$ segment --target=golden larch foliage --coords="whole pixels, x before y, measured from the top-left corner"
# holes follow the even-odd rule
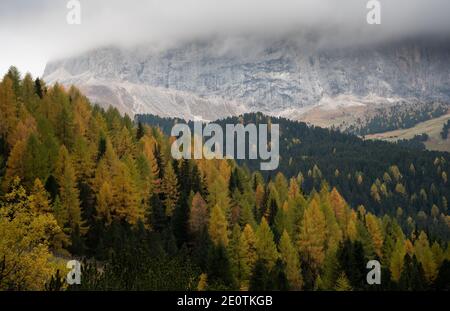
[[[246,224],[242,233],[239,240],[239,244],[238,251],[240,260],[241,274],[241,284],[243,288],[247,288],[250,277],[255,263],[257,259],[256,250],[256,237],[254,232],[252,228],[249,224]]]
[[[208,229],[209,235],[212,241],[216,246],[221,244],[224,246],[228,246],[228,236],[227,223],[224,212],[220,206],[216,205],[212,208],[210,216]]]
[[[380,222],[378,218],[374,215],[370,213],[369,213],[365,215],[366,225],[368,231],[370,235],[374,248],[375,252],[379,257],[380,258],[382,257],[383,237],[383,233],[382,231]]]
[[[257,258],[265,263],[268,269],[271,270],[279,256],[274,240],[273,234],[264,216],[263,217],[256,233],[256,248]]]
[[[294,290],[299,290],[302,288],[303,282],[301,275],[301,271],[300,264],[297,251],[293,245],[287,231],[284,231],[280,240],[279,245],[279,249],[282,260],[285,266],[285,273],[291,289]]]
[[[317,268],[323,263],[325,255],[324,249],[325,245],[327,232],[326,231],[326,222],[325,217],[316,199],[313,199],[309,204],[305,211],[304,216],[300,224],[298,244],[302,255],[310,262],[313,267]]]

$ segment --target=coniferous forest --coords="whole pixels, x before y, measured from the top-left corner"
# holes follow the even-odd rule
[[[406,104],[393,106],[386,108],[380,108],[376,109],[377,112],[374,116],[366,117],[365,120],[358,119],[356,125],[350,125],[346,129],[342,123],[340,127],[346,132],[363,136],[370,134],[386,132],[398,129],[405,129],[410,128],[421,122],[436,118],[446,114],[448,110],[448,104],[427,102],[428,103],[418,103],[411,105]]]
[[[112,108],[105,109],[93,104],[75,87],[51,86],[28,74],[23,76],[12,66],[0,82],[0,290],[393,290],[448,290],[450,286],[450,218],[448,214],[450,159],[449,153],[432,152],[386,142],[362,140],[356,136],[257,113],[221,120],[217,123],[278,123],[280,127],[280,164],[278,170],[259,172],[259,162],[240,160],[173,160],[169,149],[175,138],[168,135],[173,124],[182,121],[140,114],[134,120]],[[82,283],[68,286],[64,279],[67,260],[78,259],[82,264]],[[368,260],[378,260],[381,264],[381,285],[369,285],[366,280]]]

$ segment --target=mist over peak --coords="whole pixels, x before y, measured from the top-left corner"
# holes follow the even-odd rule
[[[318,42],[322,46],[355,45],[396,40],[419,36],[445,36],[450,34],[450,20],[447,15],[450,10],[450,2],[445,0],[381,0],[381,25],[368,25],[366,21],[367,0],[349,0],[345,1],[323,0],[248,0],[244,1],[232,0],[225,1],[197,0],[152,0],[148,1],[134,0],[127,1],[111,0],[81,1],[81,25],[69,25],[66,21],[67,10],[66,1],[47,0],[33,2],[22,0],[5,0],[0,3],[0,34],[4,43],[9,49],[0,52],[0,57],[8,64],[15,64],[23,71],[31,70],[35,74],[42,74],[46,61],[72,56],[82,52],[109,45],[128,47],[149,43],[160,48],[167,48],[182,42],[208,39],[212,37],[247,38],[256,38],[260,40],[274,40],[303,34],[299,38],[307,37]],[[244,43],[229,41],[230,46]],[[30,47],[34,47],[32,55],[28,52]],[[1,67],[0,72],[8,69]]]

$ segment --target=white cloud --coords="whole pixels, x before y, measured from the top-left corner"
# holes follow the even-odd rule
[[[450,0],[380,0],[382,7],[382,24],[378,26],[370,26],[366,24],[366,0],[130,0],[126,1],[112,0],[80,0],[82,7],[82,25],[67,25],[66,20],[67,9],[65,0],[26,1],[22,0],[2,0],[0,4],[0,36],[2,43],[0,50],[0,75],[10,64],[17,64],[22,71],[31,70],[33,74],[41,74],[47,60],[80,52],[84,50],[107,44],[133,45],[138,43],[151,42],[164,45],[181,40],[187,40],[215,35],[230,36],[250,35],[255,37],[276,38],[299,32],[319,33],[323,43],[332,41],[348,44],[378,40],[397,39],[408,36],[427,34],[450,35],[450,20],[447,15],[450,10]]]

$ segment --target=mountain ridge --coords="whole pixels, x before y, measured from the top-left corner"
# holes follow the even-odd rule
[[[329,98],[331,103],[341,96],[348,96],[355,103],[367,104],[364,99],[371,96],[379,98],[375,104],[389,103],[394,98],[400,102],[411,99],[450,101],[450,49],[447,44],[428,46],[406,43],[369,47],[329,49],[313,49],[290,42],[264,45],[237,51],[219,40],[206,43],[189,43],[163,50],[153,50],[141,47],[125,49],[116,47],[100,48],[74,57],[51,62],[45,68],[44,79],[50,83],[76,84],[87,93],[88,97],[100,103],[111,101],[110,95],[106,96],[103,92],[115,95],[118,108],[121,112],[131,114],[146,113],[190,119],[198,118],[211,120],[242,113],[259,111],[273,115],[290,116],[292,111],[300,114]],[[154,97],[163,99],[153,106]],[[132,98],[134,102],[122,101],[127,97]],[[180,109],[180,100],[184,102],[184,109]],[[211,114],[210,106],[214,107],[215,113]]]

